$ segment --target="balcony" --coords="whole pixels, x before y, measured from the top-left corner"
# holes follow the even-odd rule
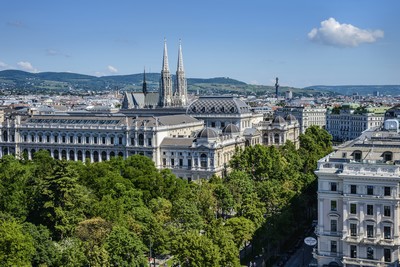
[[[387,266],[387,262],[386,264],[384,261],[372,259],[358,258],[352,258],[344,256],[342,259],[343,264],[353,264],[359,266]]]

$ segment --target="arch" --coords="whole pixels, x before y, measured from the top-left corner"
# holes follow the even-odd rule
[[[33,158],[36,151],[35,149],[31,149],[31,158]]]
[[[80,161],[84,160],[83,159],[83,154],[81,150],[78,150],[77,153],[77,159]]]
[[[75,151],[74,150],[70,150],[69,153],[69,160],[71,160],[75,161]]]
[[[53,156],[55,159],[59,159],[59,152],[57,149],[53,151]]]
[[[85,159],[90,159],[91,158],[90,151],[86,151],[85,154]]]
[[[107,159],[107,155],[106,151],[102,151],[101,155],[101,159],[102,161],[106,161]]]
[[[200,165],[202,168],[206,168],[208,167],[207,160],[207,155],[204,153],[203,152],[200,156]]]
[[[279,144],[280,142],[280,135],[277,133],[275,133],[274,136],[274,142],[275,144]]]
[[[66,160],[67,158],[67,154],[66,150],[62,150],[61,153],[61,159]]]
[[[118,155],[119,157],[123,157],[123,152],[119,152]]]
[[[115,157],[115,153],[116,152],[112,151],[110,153],[110,158],[113,157]]]
[[[94,162],[98,162],[99,160],[99,152],[98,151],[94,151],[93,154],[93,160]]]

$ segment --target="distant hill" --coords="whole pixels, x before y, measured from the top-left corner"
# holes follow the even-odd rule
[[[18,70],[5,70],[0,72],[0,89],[3,94],[59,94],[63,93],[68,94],[85,94],[89,92],[97,92],[114,90],[127,91],[141,91],[143,79],[143,74],[120,75],[106,76],[98,77],[94,76],[63,72],[51,72],[31,73]],[[188,88],[188,92],[195,92],[203,95],[222,94],[255,95],[259,95],[274,94],[275,90],[274,86],[255,85],[251,85],[244,82],[226,77],[217,77],[213,78],[187,78]],[[292,91],[294,96],[299,95],[311,96],[321,94],[313,88],[305,89],[286,87],[280,87],[281,94],[288,90]],[[159,88],[160,73],[146,73],[146,79],[148,90],[155,91]],[[324,95],[331,94],[324,91]]]
[[[355,94],[364,95],[373,95],[375,92],[379,92],[379,95],[392,96],[400,96],[400,85],[353,85],[333,86],[318,85],[314,86],[310,86],[303,89],[313,89],[319,91],[329,91],[344,95],[351,95]]]

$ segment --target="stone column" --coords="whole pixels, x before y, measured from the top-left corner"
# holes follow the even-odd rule
[[[319,199],[319,215],[318,224],[319,232],[323,232],[324,230],[324,199]]]

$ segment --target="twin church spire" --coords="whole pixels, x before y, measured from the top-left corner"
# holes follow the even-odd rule
[[[168,62],[168,56],[166,40],[164,40],[163,62],[162,65],[160,85],[159,94],[159,106],[166,107],[181,107],[187,105],[187,82],[185,76],[183,64],[182,49],[181,42],[179,43],[178,58],[177,68],[175,80],[175,86],[173,90],[172,84],[172,80]]]

